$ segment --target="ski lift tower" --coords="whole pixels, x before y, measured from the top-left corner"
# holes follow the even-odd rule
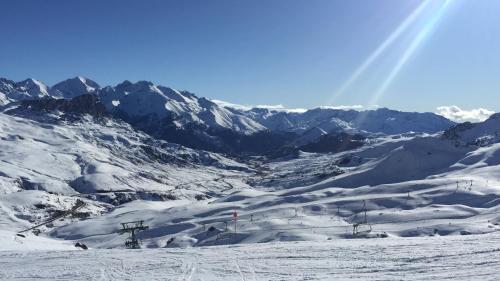
[[[130,233],[130,235],[125,242],[125,244],[126,248],[131,249],[140,249],[140,242],[137,238],[137,232],[148,229],[149,227],[145,225],[144,226],[144,221],[131,221],[133,222],[129,222],[121,223],[122,227],[120,231],[121,234],[126,233]]]
[[[368,224],[367,215],[366,201],[364,200],[363,199],[363,204],[364,220],[353,224],[353,236],[356,236],[360,234],[366,233],[370,233],[372,230],[372,228],[370,224]],[[362,229],[360,232],[359,228],[361,225]],[[362,227],[365,226],[364,228]]]

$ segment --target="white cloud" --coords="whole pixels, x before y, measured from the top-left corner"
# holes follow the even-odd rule
[[[281,104],[277,105],[258,105],[253,107],[256,108],[262,108],[271,110],[280,111],[291,112],[302,113],[307,111],[307,109],[299,108],[286,108],[282,105]]]
[[[490,117],[495,112],[482,108],[473,109],[469,110],[464,110],[457,106],[451,105],[453,106],[441,106],[437,108],[436,114],[443,116],[453,121],[460,122],[464,122],[468,121],[473,122],[480,122],[484,121]]]
[[[302,113],[306,111],[307,111],[307,109],[299,108],[287,108],[282,105],[283,104],[273,105],[244,105],[236,104],[224,101],[213,99],[211,101],[223,107],[232,108],[242,110],[250,110],[254,108],[260,108],[278,111],[295,112]]]
[[[211,100],[211,101],[216,104],[223,107],[232,108],[242,110],[250,110],[254,107],[253,106],[243,105],[236,104],[220,100],[214,99]]]
[[[366,108],[362,105],[340,105],[338,106],[320,106],[319,108],[325,109],[329,109],[346,110],[362,110]]]
[[[211,101],[223,107],[232,108],[240,110],[250,110],[253,108],[260,108],[278,111],[290,112],[301,113],[305,112],[309,109],[299,108],[286,108],[283,104],[273,105],[244,105],[236,104],[224,101],[213,99]],[[373,106],[369,108],[366,108],[362,105],[341,105],[337,106],[320,106],[316,108],[328,109],[349,110],[356,110],[360,111],[366,109],[375,109],[379,106]]]

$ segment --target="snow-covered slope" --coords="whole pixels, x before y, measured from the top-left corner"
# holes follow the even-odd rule
[[[444,133],[444,138],[456,141],[457,144],[464,145],[469,145],[486,146],[490,144],[500,142],[500,114],[498,113],[493,115],[485,121],[480,123],[466,123],[460,124],[451,128]]]
[[[375,139],[365,146],[353,151],[334,154],[321,154],[301,153],[298,159],[267,163],[250,162],[256,174],[233,173],[231,177],[215,179],[219,184],[223,181],[232,184],[247,180],[253,187],[240,185],[240,189],[229,194],[203,201],[180,200],[163,202],[152,202],[147,198],[123,204],[100,215],[94,215],[87,220],[68,222],[49,229],[51,237],[82,242],[92,247],[105,248],[123,247],[124,237],[119,234],[120,222],[142,220],[151,228],[140,234],[144,247],[176,247],[297,240],[325,241],[352,237],[353,225],[365,221],[365,210],[368,224],[361,224],[362,237],[387,237],[391,239],[396,236],[433,236],[478,234],[500,231],[500,181],[500,145],[456,147],[453,141],[442,139],[440,135],[406,135]],[[234,211],[238,212],[237,232],[233,233],[233,222],[231,218]],[[190,173],[182,174],[183,179],[198,179],[197,175]],[[15,214],[13,207],[14,203],[7,208],[8,213]],[[17,202],[3,195],[3,202]],[[184,192],[184,186],[180,185],[178,192]],[[203,180],[192,186],[203,185]],[[10,186],[7,180],[4,185]]]
[[[40,81],[32,79],[27,79],[23,81],[19,82],[15,82],[4,78],[0,78],[0,105],[4,105],[11,102],[16,101],[25,100],[40,99],[49,97],[49,88],[44,84]]]
[[[480,236],[424,237],[405,239],[382,239],[377,240],[355,239],[340,241],[327,241],[259,244],[179,249],[156,249],[133,250],[102,249],[98,251],[58,251],[0,252],[0,279],[7,281],[16,280],[69,280],[76,281],[99,280],[136,280],[153,281],[176,280],[208,281],[225,280],[295,281],[304,280],[314,281],[337,280],[385,280],[389,281],[402,280],[497,280],[500,261],[498,246],[500,234],[489,234]]]
[[[62,98],[69,99],[84,94],[96,93],[100,86],[95,82],[89,79],[82,77],[74,77],[76,78],[69,79],[59,83],[51,87],[46,86],[43,82],[31,78],[20,82],[15,82],[4,78],[0,78],[0,105],[6,105],[7,103],[25,100],[30,100],[50,98]]]
[[[78,76],[58,83],[50,88],[50,94],[53,98],[57,98],[70,99],[80,95],[87,94],[96,94],[100,87],[96,82],[84,77]]]
[[[373,185],[403,182],[413,180],[421,179],[448,171],[452,165],[456,163],[472,150],[471,148],[461,147],[456,147],[452,142],[440,139],[434,136],[420,137],[394,142],[386,140],[379,144],[371,146],[365,147],[360,151],[352,151],[341,160],[348,166],[349,172],[336,178],[327,184],[336,186],[349,187],[358,187],[366,185]],[[352,159],[358,162],[351,163]],[[354,168],[349,166],[355,164]]]
[[[18,180],[20,189],[34,189],[65,194],[90,193],[113,191],[142,191],[184,197],[189,193],[177,194],[175,187],[181,184],[187,184],[185,173],[204,181],[210,187],[212,181],[224,175],[230,176],[232,170],[245,170],[245,166],[216,154],[188,149],[178,145],[155,140],[143,133],[134,131],[128,124],[107,118],[95,118],[88,116],[64,118],[56,115],[32,115],[27,118],[0,114],[0,168],[2,180]],[[193,196],[198,193],[203,194],[205,190],[193,191]],[[213,187],[209,192],[216,192],[217,187]]]
[[[85,198],[89,209],[83,212],[94,216],[106,210],[110,204],[116,205],[136,199],[153,200],[173,200],[180,199],[201,200],[246,186],[239,178],[249,170],[246,166],[216,154],[188,149],[178,145],[156,140],[142,133],[134,131],[128,124],[104,117],[94,118],[90,116],[47,114],[38,115],[33,112],[18,111],[16,117],[0,113],[0,224],[5,224],[13,231],[22,229],[45,220],[51,216],[51,212],[69,209],[77,198]],[[53,225],[68,223],[68,220]]]
[[[82,241],[95,247],[123,247],[123,241],[117,233],[121,221],[142,219],[151,228],[141,234],[144,247],[175,247],[280,241],[312,240],[321,241],[353,237],[353,226],[360,223],[361,236],[374,238],[381,237],[435,236],[477,234],[500,231],[500,144],[493,144],[486,147],[456,147],[453,141],[442,139],[440,135],[408,135],[376,139],[357,150],[335,154],[319,154],[303,153],[296,159],[268,163],[252,164],[259,173],[250,176],[249,181],[254,188],[245,188],[214,200],[200,202],[156,203],[137,201],[125,204],[111,212],[92,220],[78,222],[55,229],[49,234],[54,237]],[[231,217],[235,210],[238,214],[237,228],[234,234],[234,222]]]
[[[416,132],[435,133],[450,128],[454,123],[440,116],[430,113],[410,113],[384,109],[361,111],[335,109],[322,107],[304,111],[291,111],[266,108],[249,108],[234,106],[227,103],[200,98],[193,94],[186,91],[180,91],[146,81],[141,81],[134,83],[126,81],[115,86],[109,86],[101,88],[95,81],[79,76],[61,82],[49,88],[38,80],[28,79],[18,83],[5,79],[0,79],[0,106],[15,101],[50,97],[58,99],[70,99],[83,94],[97,94],[110,112],[118,112],[122,116],[145,119],[153,117],[160,119],[175,119],[176,126],[182,127],[188,124],[194,124],[214,130],[230,130],[236,133],[251,134],[265,130],[293,132],[301,134],[312,129],[317,128],[328,133],[341,131],[351,133],[366,132],[373,133],[396,134],[410,132]]]
[[[165,201],[186,199],[196,201],[218,196],[247,186],[243,180],[245,174],[252,171],[247,166],[217,154],[194,150],[177,145],[154,139],[143,133],[136,131],[126,123],[103,116],[94,117],[86,114],[58,111],[50,112],[38,111],[32,102],[30,108],[20,106],[16,109],[9,108],[9,115],[0,112],[0,224],[13,233],[44,221],[56,214],[72,208],[78,198],[85,200],[87,206],[78,213],[90,217],[97,216],[113,207],[132,200]],[[79,219],[79,217],[70,217],[42,227],[42,231]],[[66,100],[57,102],[66,105],[65,111],[72,108]]]
[[[191,122],[207,126],[216,129],[220,128],[233,130],[240,133],[249,134],[265,129],[263,126],[244,116],[236,114],[204,98],[199,98],[191,93],[153,84],[152,82],[142,81],[135,83],[126,81],[114,87],[106,87],[101,90],[99,95],[109,111],[120,111],[131,117],[137,117],[154,116],[159,119],[168,118],[175,118],[179,126]]]
[[[282,110],[270,108],[247,108],[199,97],[186,91],[180,91],[146,81],[133,82],[125,81],[115,86],[100,87],[97,83],[84,77],[78,76],[59,83],[49,88],[39,81],[31,79],[17,83],[4,79],[0,79],[0,105],[27,100],[49,98],[68,100],[83,95],[96,95],[105,106],[109,114],[130,124],[136,129],[141,130],[157,138],[176,143],[193,148],[238,155],[249,154],[259,155],[266,154],[275,154],[281,150],[296,146],[300,146],[317,141],[323,133],[376,134],[397,134],[411,132],[435,133],[447,129],[455,124],[441,116],[430,113],[412,113],[383,109],[363,111],[345,110],[322,107],[309,110]]]
[[[320,137],[326,135],[327,133],[326,131],[322,129],[317,127],[314,127],[306,131],[293,141],[293,145],[298,146],[300,146],[317,141]]]
[[[259,108],[248,109],[236,108],[225,105],[235,111],[245,115],[268,128],[272,130],[290,131],[300,133],[305,132],[313,128],[318,128],[328,133],[341,131],[346,132],[359,132],[363,131],[373,133],[396,134],[411,132],[415,132],[434,133],[445,130],[454,125],[453,122],[441,116],[431,113],[402,112],[383,108],[375,110],[369,110],[363,111],[336,109],[320,107],[302,112]]]
[[[120,234],[120,222],[142,220],[150,227],[139,234],[145,248],[176,247],[306,240],[322,241],[357,237],[393,239],[397,237],[480,234],[500,231],[500,122],[497,114],[483,123],[458,125],[440,134],[452,122],[432,114],[406,113],[383,109],[372,111],[341,111],[322,108],[303,112],[276,112],[262,109],[245,111],[222,107],[204,98],[144,81],[135,83],[125,82],[115,87],[108,87],[69,99],[10,100],[0,117],[0,223],[9,233],[0,233],[1,237],[11,237],[9,247],[14,250],[23,240],[34,247],[49,238],[55,248],[63,248],[76,242],[82,242],[94,248],[122,248],[125,237]],[[238,158],[189,148],[154,138],[154,129],[185,142],[192,141],[192,136],[215,143],[223,142],[229,147],[284,144],[265,131],[268,125],[290,143],[303,147],[315,140],[326,147],[333,142],[355,141],[356,145],[331,150],[339,153],[305,153],[292,146],[293,157],[270,158],[240,154]],[[40,238],[27,231],[28,237],[14,236],[15,232],[55,217],[79,204],[80,200],[85,203],[79,211],[41,227]],[[10,93],[27,87],[4,81],[4,87]],[[364,132],[359,137],[345,132]],[[137,124],[147,125],[139,130],[133,128]],[[87,83],[77,78],[79,85]],[[237,222],[232,219],[236,210]],[[411,131],[432,133],[407,133]]]

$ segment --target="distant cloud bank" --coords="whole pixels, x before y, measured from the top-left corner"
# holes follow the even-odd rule
[[[302,113],[307,111],[307,109],[301,108],[287,108],[281,104],[275,105],[242,105],[214,99],[210,100],[220,106],[232,108],[242,110],[250,110],[254,108],[260,108],[278,111],[291,112]],[[338,106],[318,106],[317,108],[329,109],[350,110],[355,110],[360,111],[366,109],[363,105],[340,105]],[[375,109],[378,107],[376,106],[369,108],[371,109]]]
[[[338,106],[321,106],[318,108],[329,109],[347,110],[357,110],[359,111],[364,109],[366,108],[362,105],[340,105]]]
[[[299,108],[292,109],[288,108],[286,108],[282,105],[281,104],[275,105],[244,105],[236,104],[224,101],[213,99],[211,101],[223,107],[232,108],[240,110],[246,110],[246,111],[250,110],[254,108],[260,108],[279,111],[294,112],[302,113],[303,112],[307,111],[307,109]]]
[[[452,105],[453,106],[441,106],[436,109],[436,114],[443,116],[453,121],[458,122],[467,122],[465,121],[474,122],[481,122],[489,118],[494,112],[487,109],[481,108],[474,109],[468,110],[461,109],[460,107]]]

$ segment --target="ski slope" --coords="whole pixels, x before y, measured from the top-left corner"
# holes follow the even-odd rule
[[[353,237],[354,225],[362,223],[358,230],[365,237],[403,237],[463,235],[492,233],[500,231],[500,169],[498,165],[500,145],[496,144],[474,150],[466,147],[456,147],[445,140],[435,137],[385,138],[361,149],[342,154],[329,155],[304,153],[297,159],[266,163],[261,175],[250,175],[253,187],[239,189],[219,197],[197,202],[188,201],[166,202],[135,201],[121,205],[98,217],[61,226],[46,233],[51,237],[83,242],[95,248],[122,248],[125,237],[119,234],[120,222],[142,220],[151,228],[139,234],[145,248],[183,247],[234,244],[244,244],[283,241],[326,241]],[[335,176],[322,176],[323,172],[330,170],[348,155],[355,164],[343,161],[340,167],[346,172]],[[234,230],[233,212],[238,212],[235,235]],[[389,173],[392,165],[397,172]]]
[[[0,280],[7,280],[194,280],[375,280],[497,280],[500,269],[500,234],[489,234],[478,236],[429,237],[422,238],[362,239],[338,240],[315,242],[274,243],[175,249],[111,250],[67,251],[0,251]]]
[[[498,267],[498,240],[500,236],[500,146],[497,140],[500,119],[494,116],[482,124],[459,126],[444,134],[410,134],[372,136],[362,147],[335,154],[300,153],[296,156],[270,160],[261,157],[231,158],[154,139],[122,122],[108,118],[94,118],[87,115],[68,117],[57,113],[37,114],[27,111],[14,116],[0,114],[0,279],[127,280],[324,280],[334,276],[338,279],[409,279],[454,278],[468,280],[481,273],[481,280],[493,279]],[[142,220],[149,228],[138,234],[143,250],[126,252],[124,242],[128,237],[120,232],[121,223]],[[86,204],[68,217],[57,217],[74,208],[79,199]],[[33,232],[16,233],[42,223],[38,237]],[[91,250],[84,252],[75,247],[76,243],[85,243]],[[28,264],[26,269],[12,265],[16,263]]]
[[[0,167],[3,173],[0,177],[2,213],[0,223],[11,229],[11,234],[50,219],[52,213],[69,210],[79,197],[86,201],[86,219],[70,217],[41,228],[43,237],[84,243],[93,248],[123,248],[126,236],[119,234],[120,222],[142,220],[151,228],[139,234],[145,248],[184,247],[288,241],[323,241],[352,238],[355,224],[363,223],[358,230],[366,237],[411,237],[437,235],[441,236],[492,233],[500,230],[500,143],[482,147],[460,146],[437,135],[410,134],[380,137],[358,149],[336,154],[301,153],[298,158],[242,164],[216,154],[193,150],[166,143],[157,144],[145,135],[119,123],[95,123],[85,118],[73,124],[57,123],[0,115],[3,137]],[[163,162],[151,157],[148,152],[155,149],[169,161]],[[176,200],[155,200],[155,194],[174,194]],[[235,236],[232,215],[236,211],[238,215]],[[193,201],[197,194],[212,196]],[[144,142],[151,147],[145,151]],[[185,158],[192,162],[186,165]]]

